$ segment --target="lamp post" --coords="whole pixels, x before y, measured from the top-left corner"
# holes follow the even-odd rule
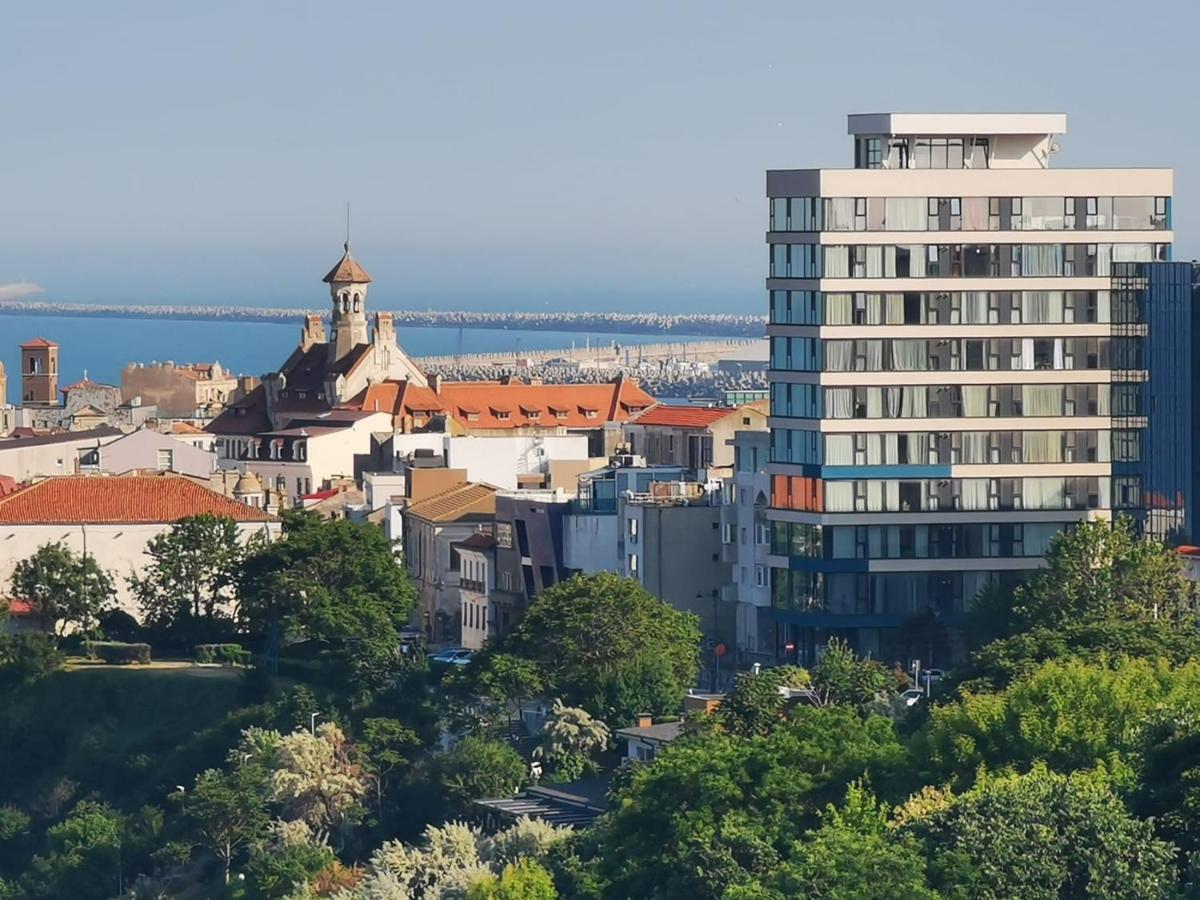
[[[319,711],[310,714],[310,734],[315,737],[315,722],[320,715]]]

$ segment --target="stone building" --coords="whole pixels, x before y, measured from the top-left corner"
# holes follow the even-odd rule
[[[123,402],[132,403],[139,397],[142,403],[157,406],[159,419],[204,422],[212,420],[231,402],[240,396],[240,383],[238,377],[221,366],[219,362],[196,364],[177,364],[173,362],[147,364],[130,364],[122,370],[120,390]]]

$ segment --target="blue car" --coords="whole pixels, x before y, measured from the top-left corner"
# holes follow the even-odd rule
[[[473,656],[474,651],[463,648],[450,648],[431,655],[428,658],[430,663],[464,666],[469,664]]]

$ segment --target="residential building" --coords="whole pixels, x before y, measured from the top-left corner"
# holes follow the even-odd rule
[[[218,466],[252,472],[294,503],[299,498],[316,490],[326,489],[339,480],[358,481],[375,460],[376,434],[390,434],[390,419],[386,414],[337,409],[305,417],[293,414],[289,427],[243,435],[219,434],[216,440]]]
[[[486,483],[505,489],[552,487],[555,478],[573,484],[579,473],[591,469],[587,436],[581,434],[537,435],[456,436],[423,432],[414,434],[397,434],[392,436],[390,444],[392,466],[402,468],[413,454],[427,452],[439,457],[447,467],[465,470],[468,480]],[[575,464],[564,467],[562,463]]]
[[[495,527],[495,585],[492,595],[492,613],[493,633],[502,634],[518,621],[533,600],[544,590],[570,576],[564,562],[564,522],[571,505],[565,492],[545,490],[500,491],[496,498]]]
[[[165,425],[166,429],[164,432],[176,440],[189,446],[211,452],[215,452],[216,439],[213,435],[194,425],[189,422],[181,421],[175,421],[168,424],[160,420],[160,425]]]
[[[137,476],[66,476],[49,478],[0,497],[0,585],[8,586],[16,565],[47,543],[60,542],[79,554],[85,554],[113,575],[119,608],[137,617],[139,612],[128,584],[131,576],[143,576],[151,560],[146,553],[147,542],[166,531],[180,518],[204,513],[228,517],[237,522],[239,535],[244,541],[252,535],[279,536],[279,521],[263,510],[229,499],[190,479],[175,475],[141,475]]]
[[[640,716],[636,725],[618,729],[615,735],[626,743],[626,752],[624,764],[643,763],[651,763],[663,749],[682,735],[684,730],[684,722],[680,720],[667,721],[655,723],[652,716]]]
[[[496,633],[492,604],[492,596],[495,589],[495,552],[496,542],[492,536],[483,532],[477,532],[457,545],[460,562],[459,588],[461,604],[461,645],[470,649],[480,649],[490,636]]]
[[[571,501],[563,522],[563,564],[570,573],[624,572],[625,564],[622,533],[619,527],[620,509],[626,496],[648,493],[654,483],[698,481],[698,472],[683,466],[647,466],[641,457],[626,455],[615,458],[616,464],[581,475],[578,481],[576,498]]]
[[[728,474],[732,471],[733,451],[728,442],[737,430],[767,429],[767,401],[758,402],[735,408],[658,405],[626,422],[624,429],[629,452],[643,457],[650,465],[677,465],[697,469],[723,470],[714,474]]]
[[[735,645],[736,635],[732,605],[721,601],[721,588],[729,582],[729,564],[723,561],[720,530],[722,505],[719,484],[710,493],[701,483],[654,483],[649,493],[629,496],[622,501],[619,523],[623,548],[623,575],[637,580],[652,594],[679,610],[693,613],[699,617],[701,630],[710,647],[724,645],[723,653]]]
[[[770,444],[769,434],[764,431],[737,431],[731,441],[734,451],[734,472],[722,483],[721,530],[722,560],[729,564],[730,582],[722,587],[722,599],[733,605],[738,663],[766,662],[775,660],[775,644],[770,616],[771,597],[769,586],[770,523],[767,518],[770,494],[770,477],[766,470]]]
[[[216,455],[212,452],[182,443],[170,436],[148,428],[141,428],[128,434],[121,434],[113,440],[81,450],[79,457],[79,469],[83,472],[97,472],[120,474],[136,471],[163,471],[191,476],[207,481],[216,468]]]
[[[1080,520],[1107,516],[1130,501],[1115,490],[1114,429],[1124,430],[1122,407],[1139,388],[1121,381],[1123,325],[1115,321],[1112,277],[1115,264],[1170,259],[1172,172],[1168,169],[1057,169],[1051,166],[1067,121],[1059,114],[850,115],[855,168],[768,171],[771,419],[772,612],[781,642],[805,662],[831,634],[845,635],[859,651],[890,661],[908,656],[898,625],[929,611],[954,625],[985,584],[1010,581],[1038,564],[1053,534]],[[955,647],[943,646],[934,655],[948,659]]]
[[[457,546],[477,532],[493,530],[496,488],[480,484],[460,484],[412,503],[402,510],[404,561],[418,593],[423,627],[430,643],[449,643],[461,640],[460,554]]]
[[[84,470],[82,458],[121,437],[124,433],[118,428],[107,426],[87,431],[11,436],[0,440],[0,473],[21,482],[52,476],[77,474]]]

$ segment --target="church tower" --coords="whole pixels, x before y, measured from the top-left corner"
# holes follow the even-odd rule
[[[330,286],[332,303],[331,334],[328,343],[328,363],[332,364],[344,359],[358,344],[368,344],[368,322],[366,314],[366,296],[368,287],[372,280],[368,273],[351,257],[348,241],[344,246],[345,252],[339,262],[322,280]]]

